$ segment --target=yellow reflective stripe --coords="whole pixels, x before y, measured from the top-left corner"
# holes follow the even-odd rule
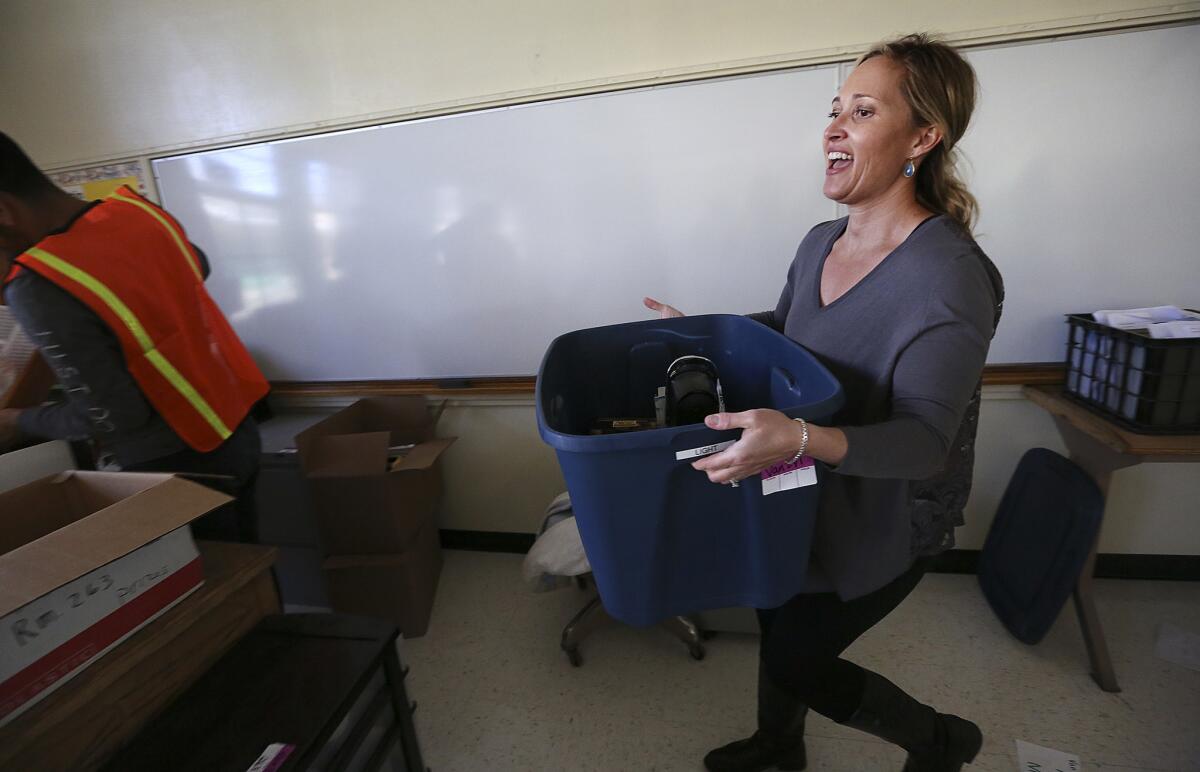
[[[203,282],[203,275],[191,252],[185,244],[179,234],[163,216],[151,206],[141,200],[122,195],[118,192],[113,192],[110,197],[137,206],[149,214],[155,219],[169,232],[188,263],[193,269],[199,279]]]
[[[40,248],[34,247],[26,251],[26,255],[39,261],[87,288],[109,307],[129,330],[141,348],[144,355],[165,378],[211,426],[222,440],[233,434],[207,402],[184,377],[158,350],[145,329],[136,316],[109,288],[90,274],[62,259]]]
[[[129,329],[144,352],[154,348],[153,342],[133,312],[110,290],[91,275],[62,259],[40,248],[32,247],[25,253],[86,287],[100,298],[121,320]]]
[[[216,432],[222,441],[226,439],[233,434],[207,402],[183,376],[173,366],[156,348],[144,353],[146,357],[159,371],[188,401],[201,415]]]

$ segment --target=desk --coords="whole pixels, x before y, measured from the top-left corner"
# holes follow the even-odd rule
[[[270,569],[275,557],[275,549],[256,545],[199,542],[206,582],[200,589],[119,645],[0,731],[0,770],[94,770],[186,689],[263,617],[279,612],[279,601]]]
[[[1072,460],[1092,476],[1106,500],[1113,471],[1143,462],[1200,462],[1200,435],[1150,435],[1138,434],[1122,428],[1064,396],[1060,386],[1025,386],[1022,394],[1051,414]],[[1120,692],[1103,631],[1094,603],[1093,580],[1099,540],[1099,531],[1074,591],[1074,600],[1094,678],[1104,691]]]
[[[412,718],[415,702],[410,704],[396,647],[398,630],[393,623],[375,619],[321,613],[270,616],[260,622],[186,692],[112,759],[104,772],[246,772],[269,745],[281,742],[295,746],[279,770],[371,770],[375,772],[424,772]]]

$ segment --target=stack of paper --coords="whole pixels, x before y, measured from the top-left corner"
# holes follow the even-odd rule
[[[1100,324],[1124,330],[1145,330],[1153,338],[1187,338],[1200,337],[1200,313],[1182,309],[1175,305],[1119,310],[1105,310],[1093,312],[1093,319]]]
[[[1149,333],[1152,338],[1200,338],[1200,316],[1192,318],[1158,323],[1149,326]]]

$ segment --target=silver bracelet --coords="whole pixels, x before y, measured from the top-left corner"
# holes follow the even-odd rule
[[[809,441],[809,431],[806,421],[802,418],[795,418],[792,420],[799,422],[802,428],[802,442],[800,448],[788,463],[794,464],[799,461],[806,453]]]

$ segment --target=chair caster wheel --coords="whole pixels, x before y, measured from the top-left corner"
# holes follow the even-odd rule
[[[575,667],[580,667],[582,664],[582,658],[577,648],[573,647],[571,648],[565,648],[564,650],[571,665]]]
[[[692,658],[698,661],[703,660],[706,654],[706,651],[703,645],[699,644],[694,644],[689,646],[689,653]]]

